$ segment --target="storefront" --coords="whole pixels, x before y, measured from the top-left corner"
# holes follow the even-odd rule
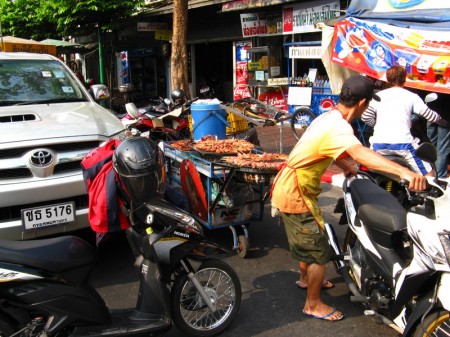
[[[319,83],[328,76],[319,57],[289,58],[289,43],[320,42],[322,33],[317,23],[340,15],[341,0],[319,0],[307,2],[272,0],[274,1],[246,1],[231,1],[221,4],[189,9],[187,42],[189,55],[189,73],[191,96],[197,98],[201,84],[207,82],[216,86],[216,91],[224,101],[248,95],[250,91],[267,102],[287,109],[286,100],[289,86],[299,82],[290,81],[308,74],[310,68],[317,69],[317,78],[311,81]],[[145,92],[147,96],[155,94],[155,78],[157,96],[168,96],[170,92],[170,46],[168,56],[163,55],[163,45],[170,45],[171,14],[141,17],[139,21],[121,32],[118,43],[123,46],[115,51],[116,65],[114,81],[119,85],[132,82],[136,91]],[[144,55],[136,55],[132,49],[146,50]],[[147,52],[151,48],[153,55]],[[306,55],[312,51],[303,51]]]
[[[317,24],[340,15],[340,1],[321,0],[302,3],[294,3],[278,7],[276,12],[240,13],[243,40],[234,42],[234,98],[247,97],[251,95],[281,109],[288,110],[291,98],[296,98],[301,90],[309,92],[309,96],[306,102],[300,102],[296,99],[292,99],[292,105],[310,105],[314,102],[313,95],[318,94],[328,94],[327,90],[328,76],[321,60],[321,47],[322,33]],[[299,87],[309,87],[309,89],[296,89]]]

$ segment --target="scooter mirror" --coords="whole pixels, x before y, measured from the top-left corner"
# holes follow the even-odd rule
[[[127,112],[128,113],[135,119],[137,119],[139,117],[139,113],[137,108],[135,104],[133,103],[128,103],[124,105]]]
[[[429,163],[434,163],[437,159],[437,155],[436,148],[430,143],[425,142],[420,145],[416,150],[416,155],[421,159]]]
[[[170,106],[172,102],[171,101],[170,99],[166,98],[165,97],[164,102],[166,106]]]
[[[437,99],[438,97],[439,96],[435,93],[431,93],[426,95],[424,100],[426,104],[427,103],[431,102]]]

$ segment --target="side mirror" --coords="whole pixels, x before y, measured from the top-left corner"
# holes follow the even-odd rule
[[[95,101],[103,101],[109,98],[110,97],[110,93],[108,88],[106,85],[100,84],[95,84],[90,87],[90,89],[91,93]]]
[[[128,114],[130,114],[134,119],[138,119],[139,115],[138,109],[134,103],[127,103],[126,105],[125,103],[125,108]]]
[[[436,149],[431,143],[425,142],[424,141],[416,150],[416,155],[421,159],[429,163],[435,163],[437,159],[437,153]]]
[[[437,99],[438,97],[439,96],[435,93],[431,93],[426,95],[424,100],[426,104],[427,103],[431,102]]]
[[[164,99],[164,103],[166,106],[170,106],[172,102],[171,101],[170,99],[166,98]]]

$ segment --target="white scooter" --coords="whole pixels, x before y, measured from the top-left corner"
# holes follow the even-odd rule
[[[394,196],[375,184],[368,174],[361,173],[356,177],[344,180],[343,189],[345,208],[349,227],[341,250],[331,225],[326,226],[335,255],[335,265],[352,293],[351,301],[364,303],[366,309],[365,314],[378,316],[403,336],[450,336],[450,222],[450,189],[446,181],[431,177],[428,180],[428,188],[420,193],[423,199],[421,204],[406,211]],[[436,158],[436,151],[430,143],[424,143],[417,150],[418,156],[434,165]]]

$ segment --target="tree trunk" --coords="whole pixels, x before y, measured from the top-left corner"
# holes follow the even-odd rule
[[[187,96],[190,97],[189,93],[188,78],[188,57],[186,41],[188,14],[188,0],[174,0],[173,7],[173,32],[172,41],[171,64],[171,84],[172,90],[181,89],[185,91]]]

